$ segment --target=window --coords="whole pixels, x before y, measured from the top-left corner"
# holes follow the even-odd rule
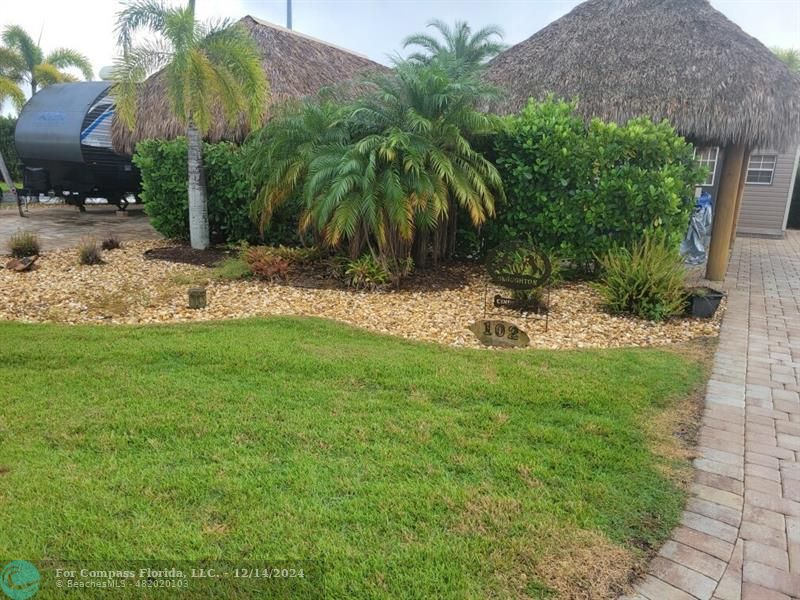
[[[750,158],[748,165],[746,180],[746,184],[765,185],[771,185],[773,178],[777,156],[768,154],[753,154]]]
[[[704,186],[713,186],[715,181],[715,176],[717,164],[719,149],[718,147],[701,147],[699,148],[695,148],[695,157],[699,165],[708,168],[709,172],[707,178],[702,184]]]

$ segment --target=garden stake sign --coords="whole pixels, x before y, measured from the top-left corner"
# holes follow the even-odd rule
[[[483,344],[488,345],[510,347],[521,347],[528,346],[530,341],[528,335],[512,323],[505,321],[484,319],[474,322],[469,328]]]
[[[547,332],[549,317],[550,283],[552,271],[552,266],[547,254],[532,246],[518,242],[498,247],[490,253],[487,259],[487,269],[490,283],[511,290],[511,298],[495,293],[490,307],[496,311],[513,311],[526,319],[543,318]],[[484,319],[472,324],[469,328],[485,345],[512,346],[529,346],[529,337],[515,325],[506,321],[489,318],[489,286],[487,282],[484,295]]]

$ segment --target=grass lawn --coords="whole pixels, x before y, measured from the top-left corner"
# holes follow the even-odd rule
[[[192,325],[136,327],[0,324],[0,557],[11,559],[305,559],[322,566],[324,591],[332,598],[604,597],[665,538],[682,510],[686,459],[673,432],[706,374],[691,352],[648,349],[596,351],[464,351],[378,336],[323,320],[275,318]]]

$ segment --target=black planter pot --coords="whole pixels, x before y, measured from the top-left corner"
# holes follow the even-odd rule
[[[719,305],[724,294],[723,293],[708,287],[703,287],[699,288],[693,288],[689,290],[689,294],[687,302],[687,312],[691,317],[705,318],[709,318],[713,317]]]

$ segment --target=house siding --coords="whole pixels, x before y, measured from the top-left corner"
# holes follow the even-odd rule
[[[795,166],[798,155],[794,152],[782,154],[767,150],[754,150],[751,154],[777,154],[777,158],[772,183],[767,185],[746,184],[744,189],[741,210],[738,222],[737,233],[744,234],[782,237],[785,229],[787,208],[795,170]]]

